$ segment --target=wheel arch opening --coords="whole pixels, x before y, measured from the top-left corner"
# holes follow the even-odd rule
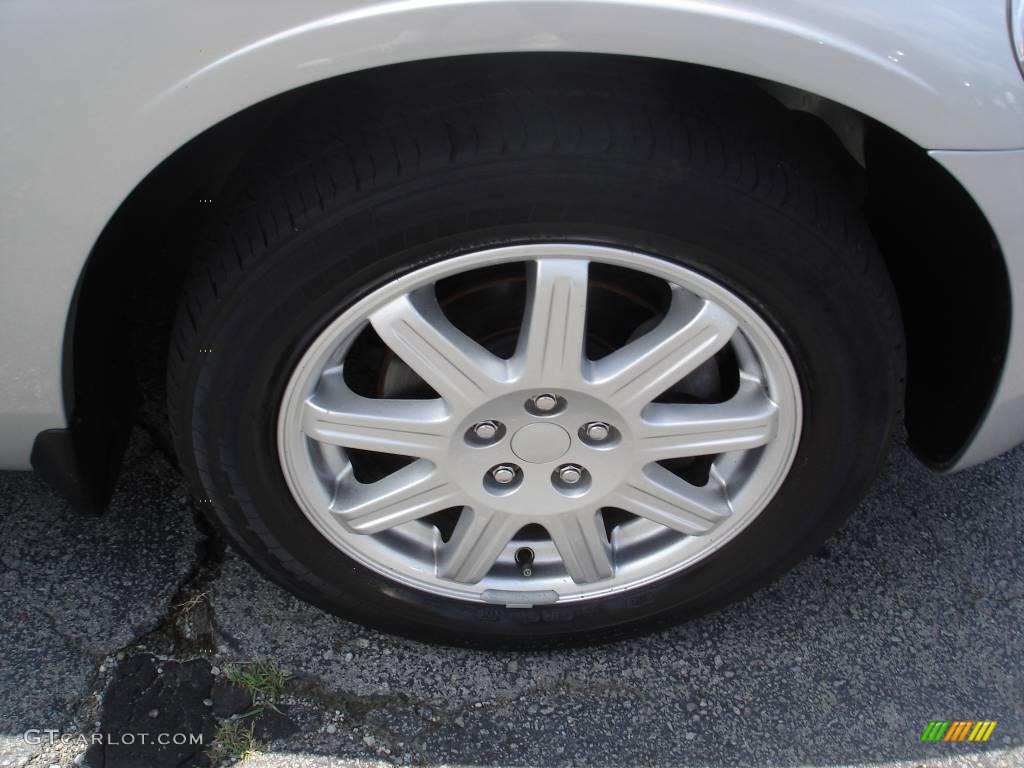
[[[446,74],[479,84],[481,73],[497,67],[536,66],[543,57],[573,57],[589,66],[608,67],[629,58],[639,78],[645,67],[672,67],[681,79],[698,70],[754,83],[788,107],[820,123],[820,136],[849,162],[851,183],[864,194],[864,210],[896,286],[906,326],[909,361],[906,419],[912,448],[930,465],[941,468],[953,464],[983,417],[1000,376],[1008,339],[1010,311],[1009,284],[1001,251],[983,214],[962,186],[923,149],[867,116],[824,98],[791,87],[690,64],[598,54],[568,53],[479,54],[443,60]],[[140,402],[137,419],[168,451],[163,378],[170,327],[193,249],[207,221],[217,214],[217,194],[240,167],[261,161],[256,150],[271,129],[286,120],[295,101],[323,97],[337,87],[392,86],[398,99],[408,72],[435,60],[392,65],[317,82],[262,101],[216,124],[177,149],[136,186],[112,216],[91,251],[80,278],[66,328],[64,390],[76,454],[98,456],[82,468],[95,475],[96,499],[109,495],[127,430],[133,424],[134,402]],[[958,309],[972,313],[976,336],[953,322],[953,298]]]

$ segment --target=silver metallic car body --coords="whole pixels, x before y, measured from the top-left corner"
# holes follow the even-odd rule
[[[0,8],[0,91],[4,112],[0,150],[0,404],[0,468],[28,468],[33,439],[42,430],[66,426],[62,371],[67,325],[77,281],[97,236],[132,189],[169,154],[215,123],[259,101],[309,82],[386,64],[470,53],[533,51],[573,51],[627,54],[697,63],[759,76],[821,95],[871,116],[926,148],[961,181],[987,216],[1006,256],[1014,308],[1024,304],[1024,225],[1018,213],[1024,194],[1024,150],[1024,131],[1024,83],[1013,53],[1005,0],[638,0],[395,0],[391,2],[177,2],[88,0],[71,4],[10,0]],[[1009,353],[1001,382],[987,418],[956,465],[961,467],[986,459],[1024,439],[1024,315],[1014,312]]]

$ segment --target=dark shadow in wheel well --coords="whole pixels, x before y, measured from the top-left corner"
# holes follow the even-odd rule
[[[896,284],[907,329],[910,361],[906,417],[912,442],[919,455],[937,467],[952,463],[984,413],[999,376],[1008,338],[1009,288],[1001,253],[982,214],[963,188],[922,149],[858,113],[802,91],[749,78],[788,106],[815,113],[836,153],[845,151],[867,168],[866,212]],[[135,388],[142,393],[140,422],[171,455],[164,402],[164,369],[170,325],[197,236],[216,209],[218,191],[237,167],[261,161],[254,149],[287,116],[294,101],[318,97],[343,80],[356,82],[368,73],[356,73],[292,90],[249,108],[221,122],[178,149],[140,183],[124,201],[98,238],[81,276],[68,324],[65,358],[65,395],[72,425],[81,428],[76,451],[91,450],[104,457],[99,466],[116,467],[124,430],[133,423],[128,409]],[[476,73],[498,60],[537,64],[537,56],[572,56],[606,66],[621,56],[548,53],[470,56],[447,60],[445,74]],[[424,61],[373,70],[375,89],[387,80],[400,92],[403,74]],[[852,160],[851,182],[862,187],[864,175]],[[673,64],[684,79],[696,65]],[[97,482],[109,491],[114,477],[109,474]],[[642,60],[663,69],[666,61]],[[958,322],[967,312],[973,324]]]
[[[294,98],[286,94],[248,109],[199,135],[168,157],[129,193],[97,239],[78,282],[66,330],[63,366],[64,397],[70,428],[50,440],[63,446],[61,465],[71,466],[62,482],[51,481],[80,511],[95,512],[104,507],[114,487],[128,433],[136,423],[150,433],[158,448],[174,463],[165,408],[165,364],[171,324],[196,240],[215,203],[218,189]],[[36,465],[43,476],[55,474]]]
[[[864,212],[880,246],[899,297],[907,340],[908,370],[905,419],[911,447],[931,467],[944,470],[955,464],[983,419],[1000,380],[1009,340],[1011,313],[1010,284],[1002,252],[989,223],[971,196],[950,173],[915,144],[878,123],[869,122],[864,136],[869,186]]]

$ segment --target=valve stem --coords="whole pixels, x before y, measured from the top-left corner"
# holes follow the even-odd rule
[[[532,565],[535,557],[533,550],[527,547],[524,547],[517,550],[515,554],[515,563],[519,566],[521,573],[524,577],[529,577],[533,575]]]

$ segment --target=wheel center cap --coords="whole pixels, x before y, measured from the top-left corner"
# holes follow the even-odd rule
[[[516,456],[524,462],[533,463],[546,463],[556,460],[562,456],[570,449],[571,439],[567,431],[555,423],[532,423],[521,428],[512,436],[511,447]]]

